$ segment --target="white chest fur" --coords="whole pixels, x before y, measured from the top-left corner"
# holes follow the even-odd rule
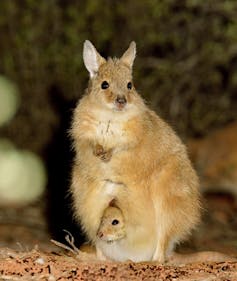
[[[94,130],[95,136],[97,140],[101,145],[110,146],[119,145],[124,144],[127,140],[126,132],[124,128],[125,128],[126,123],[128,120],[128,116],[127,115],[122,113],[112,112],[106,114],[100,112],[97,116],[96,122],[94,124]]]
[[[95,129],[96,129],[96,135],[98,139],[102,139],[104,142],[110,140],[108,139],[120,138],[124,136],[123,124],[121,122],[112,120],[105,120],[101,121],[98,121],[98,122]]]

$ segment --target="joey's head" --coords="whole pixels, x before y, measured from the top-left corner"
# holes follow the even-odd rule
[[[104,59],[97,51],[90,41],[86,40],[84,44],[83,55],[84,64],[89,72],[90,76],[90,81],[88,90],[88,94],[93,102],[99,106],[106,109],[106,108],[115,111],[120,112],[128,110],[132,107],[138,98],[138,96],[133,85],[132,78],[132,68],[136,53],[136,46],[135,42],[131,42],[130,46],[125,52],[120,59],[113,59],[109,58],[108,60]]]
[[[113,207],[109,206],[104,212],[97,234],[97,238],[107,242],[107,243],[111,243],[115,241],[119,240],[125,237],[126,235],[124,219],[123,215],[120,209],[116,207]]]

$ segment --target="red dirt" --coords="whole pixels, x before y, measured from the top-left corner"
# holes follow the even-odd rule
[[[237,280],[237,262],[201,263],[197,263],[179,266],[161,265],[154,263],[133,263],[129,262],[125,263],[105,262],[86,262],[80,261],[78,257],[76,258],[57,253],[47,253],[37,250],[25,253],[4,249],[0,255],[0,272],[1,280],[48,280],[52,281],[59,280]]]

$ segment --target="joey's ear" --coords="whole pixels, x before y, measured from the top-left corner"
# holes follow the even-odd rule
[[[125,52],[121,58],[120,60],[125,64],[131,68],[132,68],[133,64],[136,54],[136,43],[133,41],[132,41],[129,46],[129,47]]]
[[[89,40],[87,40],[84,42],[83,53],[83,59],[85,66],[89,72],[91,78],[95,76],[100,66],[101,65],[107,61],[98,53],[96,49],[93,45]]]

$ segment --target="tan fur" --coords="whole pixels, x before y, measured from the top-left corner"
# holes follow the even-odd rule
[[[127,83],[132,81],[132,66],[135,55],[135,43],[132,43],[121,59],[111,59],[107,61],[98,58],[98,53],[90,42],[86,41],[84,49],[85,53],[88,47],[96,52],[95,58],[98,65],[98,72],[94,71],[90,81],[88,90],[75,109],[71,133],[74,140],[76,155],[73,171],[71,190],[74,200],[75,215],[82,225],[85,232],[90,240],[96,244],[96,236],[104,211],[109,205],[111,201],[115,199],[118,208],[122,210],[126,227],[126,237],[114,245],[100,248],[100,252],[114,260],[125,260],[129,259],[134,261],[151,260],[164,261],[168,251],[178,242],[186,237],[198,222],[200,217],[198,179],[190,163],[184,146],[170,127],[152,111],[145,104],[134,88],[127,90]],[[98,145],[103,147],[103,151],[113,151],[109,161],[104,161],[93,152]],[[115,100],[117,96],[126,96],[127,103],[121,110],[116,107]],[[107,81],[110,86],[105,90],[101,89],[102,81]],[[85,60],[86,67],[90,70],[91,61]]]
[[[116,207],[110,206],[109,207],[105,209],[97,234],[97,239],[100,239],[106,242],[111,242],[111,243],[124,238],[126,236],[125,223],[123,215],[120,209]],[[112,223],[116,220],[116,224]]]

